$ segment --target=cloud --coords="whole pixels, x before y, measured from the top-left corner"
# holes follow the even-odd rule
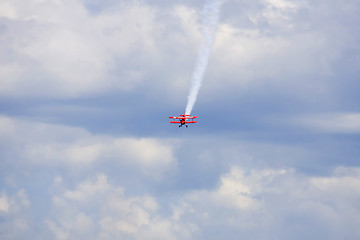
[[[21,0],[2,2],[7,6],[3,12],[1,22],[3,27],[0,39],[1,45],[0,49],[3,53],[1,59],[0,76],[3,80],[0,91],[4,97],[25,97],[65,99],[71,99],[99,95],[111,92],[133,92],[138,88],[151,87],[165,93],[171,98],[179,91],[187,91],[187,78],[191,73],[199,42],[201,37],[198,20],[198,14],[195,9],[185,5],[177,4],[168,9],[138,1],[125,1],[106,3],[96,11],[91,7],[92,3],[80,1],[66,2],[67,1],[28,2],[24,4]],[[156,88],[152,87],[156,83]]]
[[[0,237],[3,239],[20,239],[26,237],[28,232],[31,228],[31,219],[28,214],[29,208],[31,205],[26,192],[24,189],[18,189],[18,190],[10,194],[3,190],[0,194],[0,217],[2,220],[0,223]]]
[[[235,87],[239,90],[243,89],[247,90],[251,87],[256,87],[258,88],[270,83],[280,87],[286,86],[287,91],[296,92],[301,91],[302,93],[307,92],[312,96],[312,91],[318,90],[318,94],[324,94],[329,88],[324,84],[329,84],[323,78],[330,76],[335,73],[331,68],[331,64],[339,55],[341,48],[347,48],[344,46],[337,46],[327,40],[328,36],[320,32],[289,33],[289,35],[277,34],[270,35],[257,28],[240,28],[226,24],[221,24],[218,28],[217,38],[214,47],[213,57],[210,63],[209,72],[209,79],[207,83],[209,89],[226,89],[230,86]],[[311,82],[319,87],[310,89],[308,86]],[[319,80],[315,81],[313,78],[307,76],[319,76]],[[219,82],[218,79],[224,79]]]
[[[69,98],[98,93],[114,88],[122,90],[131,89],[143,80],[143,72],[133,68],[124,61],[135,51],[140,52],[145,55],[155,57],[156,49],[155,41],[158,26],[155,22],[155,10],[146,5],[135,2],[131,3],[120,3],[114,7],[114,11],[105,11],[92,16],[79,1],[68,2],[64,1],[43,1],[22,3],[24,1],[4,1],[7,8],[3,11],[1,23],[3,25],[1,38],[2,64],[0,75],[3,79],[0,91],[4,96],[37,96],[63,98]]]
[[[146,195],[127,196],[126,190],[121,187],[111,184],[106,175],[102,174],[79,183],[74,189],[64,188],[64,183],[57,184],[53,191],[52,214],[45,222],[49,229],[60,239],[73,239],[82,236],[105,239],[117,237],[135,239],[155,239],[161,237],[172,239],[215,239],[213,232],[217,232],[217,236],[231,237],[235,235],[240,235],[246,239],[262,239],[266,236],[271,236],[278,239],[301,239],[312,234],[316,236],[328,236],[331,240],[345,237],[352,238],[357,238],[359,234],[356,226],[360,223],[356,217],[359,213],[358,205],[360,177],[359,168],[339,167],[328,176],[318,177],[302,175],[291,169],[243,169],[238,166],[232,166],[229,171],[221,176],[215,189],[186,191],[180,197],[159,206],[159,197]],[[167,205],[171,206],[171,211],[162,211]],[[329,226],[338,227],[329,229]]]
[[[249,16],[250,20],[256,24],[261,21],[265,21],[271,25],[283,28],[291,28],[294,26],[291,24],[292,16],[300,8],[298,3],[296,1],[274,0],[264,0],[262,2],[265,7],[261,12],[254,15]]]
[[[7,236],[13,236],[12,228],[7,227],[18,219],[25,227],[21,234],[59,239],[77,239],[81,238],[96,239],[156,239],[160,238],[173,239],[214,239],[219,237],[230,238],[241,235],[244,239],[261,239],[271,236],[278,239],[296,239],[311,238],[310,233],[317,237],[332,236],[336,239],[345,237],[355,238],[359,236],[357,230],[358,221],[355,217],[360,209],[358,204],[360,175],[358,167],[338,167],[347,160],[326,149],[337,161],[333,172],[322,171],[322,176],[311,175],[296,167],[310,168],[314,165],[329,169],[328,158],[319,156],[320,149],[316,149],[317,155],[305,146],[280,143],[264,143],[236,140],[218,136],[214,137],[171,139],[120,137],[92,134],[84,129],[2,116],[0,127],[2,153],[21,165],[14,168],[8,161],[1,162],[2,169],[7,170],[2,175],[5,188],[21,189],[25,186],[31,186],[14,194],[5,189],[0,196],[0,205]],[[10,172],[16,172],[14,185],[9,183]],[[43,203],[37,202],[38,192],[46,193],[41,195]],[[34,215],[34,222],[30,222],[28,208]],[[41,207],[45,213],[35,213]],[[40,233],[31,229],[44,229]],[[176,173],[170,172],[176,166]],[[174,150],[175,143],[178,149]]]
[[[0,76],[3,80],[0,90],[3,96],[40,97],[68,99],[112,93],[134,92],[142,96],[147,94],[177,102],[183,101],[189,86],[189,79],[192,71],[201,37],[197,9],[189,4],[170,4],[160,3],[154,4],[137,1],[127,2],[108,1],[102,4],[92,1],[77,1],[69,3],[63,1],[31,2],[24,4],[20,1],[4,1],[4,17],[1,21],[3,26],[1,35],[2,63],[0,69]],[[236,95],[239,91],[253,87],[258,89],[268,84],[282,88],[301,99],[305,95],[330,95],[334,90],[328,82],[340,71],[335,67],[336,61],[341,61],[347,51],[356,45],[358,34],[352,30],[352,26],[344,23],[346,19],[354,18],[354,14],[350,10],[353,3],[348,3],[340,12],[347,17],[334,19],[329,15],[319,13],[336,11],[336,4],[325,4],[321,1],[310,6],[307,2],[276,0],[266,0],[247,5],[231,1],[225,4],[221,19],[204,86],[203,93],[208,100],[215,92],[224,91]],[[228,9],[233,5],[244,8],[240,17]],[[321,23],[333,21],[330,28]],[[341,39],[332,37],[341,34]]]
[[[193,191],[184,195],[174,207],[175,217],[180,221],[188,221],[196,223],[200,227],[204,239],[215,239],[212,235],[212,231],[219,232],[228,237],[239,235],[246,239],[262,239],[270,236],[277,239],[302,239],[307,236],[328,236],[331,240],[345,237],[356,238],[360,236],[355,226],[359,221],[356,217],[359,213],[358,204],[360,177],[358,168],[351,168],[339,167],[328,177],[314,177],[301,175],[292,169],[282,169],[244,170],[234,165],[226,174],[221,177],[218,187],[213,190],[205,190]],[[337,228],[329,229],[330,225]]]
[[[313,3],[294,1],[259,1],[257,6],[242,4],[236,5],[239,9],[246,6],[246,10],[241,10],[242,14],[237,17],[235,12],[229,15],[223,14],[218,29],[216,39],[202,90],[204,101],[219,102],[231,93],[235,98],[251,96],[260,102],[268,93],[274,100],[285,95],[287,99],[291,98],[301,101],[301,105],[320,106],[336,104],[333,96],[340,93],[344,90],[334,86],[344,86],[336,82],[350,81],[355,74],[348,73],[353,69],[351,57],[353,52],[358,52],[357,48],[354,48],[359,37],[358,32],[348,22],[353,22],[355,18],[354,12],[359,12],[353,1],[346,7],[340,7],[334,2],[330,3],[321,1]],[[235,2],[229,2],[228,5],[234,6]],[[350,86],[356,86],[356,82],[352,82]],[[335,9],[341,8],[341,13]],[[348,8],[351,4],[353,11]],[[351,75],[345,77],[345,73]],[[252,99],[241,99],[247,101]],[[337,38],[333,36],[342,36]],[[335,15],[339,17],[331,17]]]
[[[9,145],[9,148],[5,151],[10,155],[17,156],[22,161],[27,164],[32,164],[52,166],[57,166],[82,169],[83,167],[87,168],[92,168],[101,163],[110,162],[135,169],[152,178],[159,179],[167,172],[176,168],[177,161],[174,156],[172,143],[160,139],[150,138],[116,137],[97,135],[93,135],[84,129],[59,125],[20,120],[3,116],[0,118],[1,126],[0,131],[4,137],[8,136],[8,140],[2,146]],[[16,150],[19,146],[23,151],[19,152]]]
[[[66,191],[64,194],[65,197],[72,200],[80,201],[84,201],[88,198],[93,196],[98,193],[101,193],[108,190],[109,187],[107,183],[107,179],[105,175],[98,175],[95,183],[91,182],[93,181],[87,181],[82,183],[78,185],[78,190],[76,191]]]
[[[8,212],[9,210],[9,203],[6,195],[5,194],[1,194],[3,195],[0,198],[0,210],[3,212]]]
[[[114,239],[112,238],[149,239],[165,238],[168,239],[187,239],[195,229],[192,229],[190,224],[184,224],[173,222],[169,219],[162,217],[159,212],[159,208],[157,200],[153,197],[148,195],[132,196],[127,196],[122,188],[114,185],[109,182],[107,176],[103,174],[98,174],[97,176],[79,183],[73,190],[63,189],[63,185],[56,184],[55,192],[53,196],[53,215],[44,222],[51,232],[52,231],[57,239],[75,239],[86,236],[90,239]]]
[[[186,94],[200,39],[198,11],[191,3],[173,4],[133,1],[107,1],[102,4],[95,1],[74,1],[70,3],[65,1],[29,2],[25,4],[18,1],[3,1],[2,35],[0,39],[2,52],[0,76],[3,80],[0,90],[3,96],[42,97],[68,99],[112,93],[133,92],[141,96],[149,94],[159,99],[165,98],[180,104]],[[351,24],[346,24],[346,20],[355,22],[356,4],[349,2],[338,10],[338,4],[333,1],[329,5],[322,1],[310,4],[306,1],[266,0],[249,3],[230,1],[225,4],[216,39],[205,81],[202,91],[206,99],[220,91],[225,91],[237,95],[239,91],[253,87],[260,89],[268,84],[274,87],[266,90],[273,91],[277,85],[301,99],[305,95],[331,97],[332,93],[339,90],[331,87],[331,78],[337,77],[339,72],[337,61],[345,62],[348,52],[356,49],[358,35]],[[233,5],[242,12],[230,10]],[[345,17],[332,17],[336,13]],[[332,36],[343,36],[337,39]]]
[[[223,6],[215,42],[198,104],[199,124],[184,132],[167,125],[167,113],[184,107],[190,79],[201,37],[199,21],[200,1],[117,1],[113,0],[43,1],[3,0],[0,4],[0,109],[0,239],[239,239],[359,239],[359,144],[355,135],[359,133],[358,94],[359,33],[357,24],[360,14],[357,0],[342,2],[333,0],[307,1],[273,0],[243,1],[226,1]]]
[[[297,125],[306,128],[310,129],[315,132],[332,133],[356,134],[360,133],[360,113],[352,112],[347,113],[345,112],[341,113],[331,113],[319,114],[300,116],[293,117],[292,122]]]

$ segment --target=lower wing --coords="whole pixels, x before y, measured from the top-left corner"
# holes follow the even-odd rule
[[[197,123],[197,121],[185,121],[184,124],[193,123]],[[177,121],[170,121],[170,123],[179,123],[179,124],[183,122]]]

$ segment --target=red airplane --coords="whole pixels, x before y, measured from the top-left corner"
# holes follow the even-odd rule
[[[176,121],[170,121],[170,123],[177,123],[181,124],[178,126],[181,127],[184,125],[187,127],[189,126],[185,124],[193,123],[197,123],[197,121],[193,121],[193,119],[197,118],[197,116],[185,115],[179,115],[179,117],[173,117],[171,116],[168,118],[178,120]]]

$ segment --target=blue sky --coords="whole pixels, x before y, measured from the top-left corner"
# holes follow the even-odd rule
[[[206,1],[181,1],[145,0],[141,1],[53,0],[44,1],[0,0],[0,239],[13,239],[229,239],[359,239],[360,211],[360,99],[358,93],[360,86],[360,32],[358,28],[360,5],[357,0],[331,0],[301,1],[279,0],[226,0],[223,5],[215,39],[204,80],[192,113],[199,116],[199,123],[183,129],[169,123],[168,116],[182,114],[185,109],[191,76],[201,42],[200,17],[202,8]]]

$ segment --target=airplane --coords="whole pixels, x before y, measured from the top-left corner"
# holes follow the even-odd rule
[[[185,124],[193,123],[197,123],[197,121],[193,121],[193,119],[197,118],[199,116],[183,115],[179,115],[179,117],[174,117],[170,116],[169,118],[171,119],[175,119],[177,121],[170,121],[170,123],[177,123],[181,124],[178,126],[181,127],[184,125],[187,127],[189,126]]]

